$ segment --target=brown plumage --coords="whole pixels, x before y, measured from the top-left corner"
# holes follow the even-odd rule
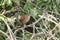
[[[19,20],[23,25],[27,23],[30,19],[30,14],[26,13],[25,15],[21,16],[19,14],[18,18]]]

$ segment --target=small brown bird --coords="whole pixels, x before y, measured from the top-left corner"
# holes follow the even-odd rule
[[[26,15],[20,16],[19,14],[18,18],[19,20],[22,24],[23,25],[27,23],[30,19],[30,14],[28,13],[24,14]]]

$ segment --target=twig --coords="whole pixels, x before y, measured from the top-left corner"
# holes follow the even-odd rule
[[[12,31],[6,20],[7,19],[5,19],[1,17],[0,17],[4,22],[6,25],[8,29],[10,36],[11,39],[9,40],[16,40],[15,36]]]
[[[22,10],[20,6],[19,8],[13,9],[6,11],[3,13],[4,15],[8,14],[12,12],[21,11]]]
[[[43,32],[39,32],[41,33],[37,33],[33,35],[32,36],[30,39],[31,40],[35,37],[39,36],[40,38],[42,35],[45,36],[45,33]]]
[[[9,35],[1,30],[0,29],[0,33],[4,34],[6,37],[10,39]]]

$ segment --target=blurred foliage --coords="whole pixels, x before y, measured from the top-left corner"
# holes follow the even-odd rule
[[[60,14],[60,0],[0,0],[0,17],[2,17],[4,20],[7,20],[10,26],[16,26],[18,24],[18,18],[17,17],[18,17],[18,15],[24,15],[25,13],[24,11],[29,12],[31,16],[32,17],[31,20],[30,20],[32,23],[33,21],[39,18],[38,15],[39,15],[44,13],[42,13],[42,10],[39,10],[39,8],[46,10],[46,11],[51,11],[51,12],[53,11],[54,13],[50,13],[56,17],[56,19],[60,20],[60,15],[59,14]],[[5,11],[7,11],[13,9],[15,7],[19,8],[20,7],[24,9],[24,11],[21,11],[21,12],[11,12],[11,13],[5,15],[3,13],[5,9]],[[7,30],[6,26],[3,20],[0,18],[0,30],[4,31],[5,33]],[[44,23],[45,23],[43,18],[43,21],[41,21],[39,22],[39,27],[45,28]],[[50,24],[50,29],[53,29],[55,27],[55,24],[52,22],[49,23]],[[31,37],[31,34],[28,33],[28,32],[25,32],[25,36],[26,36],[26,38],[30,38]],[[4,35],[0,34],[0,40],[5,40],[5,36]],[[60,33],[57,34],[56,37],[60,38]],[[20,37],[22,34],[21,33],[18,33],[18,35],[16,35]],[[40,37],[39,40],[43,40]],[[33,18],[34,20],[32,20],[32,18]],[[33,40],[35,40],[34,38]],[[17,19],[15,20],[15,19]],[[20,35],[20,36],[19,35]],[[37,40],[38,40],[38,39]]]
[[[0,30],[1,30],[5,31],[6,29],[4,28],[6,28],[4,23],[1,19],[0,22]]]
[[[0,40],[5,40],[6,38],[6,36],[1,33],[0,34]]]

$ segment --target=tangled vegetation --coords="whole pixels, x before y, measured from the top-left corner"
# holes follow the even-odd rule
[[[0,40],[60,40],[60,0],[0,0]],[[29,21],[26,23],[22,25],[18,18],[19,15],[26,17],[24,15],[27,13],[29,13],[30,17]],[[22,19],[25,20],[25,18]]]

